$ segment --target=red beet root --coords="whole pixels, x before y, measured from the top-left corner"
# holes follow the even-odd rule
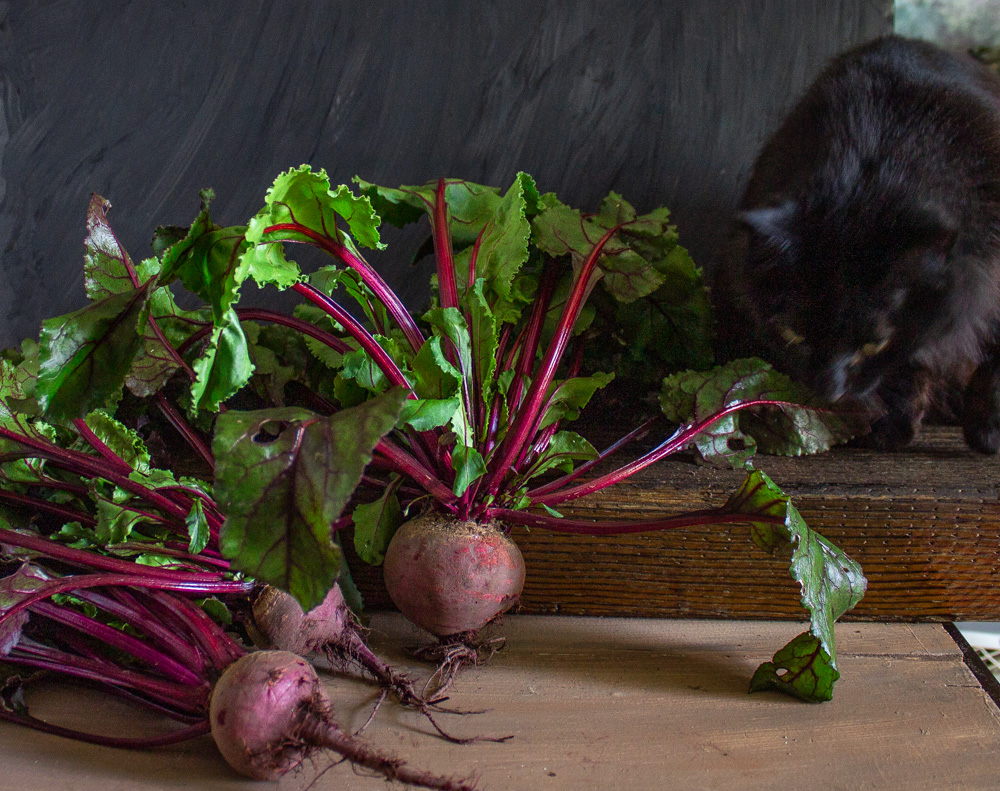
[[[322,749],[334,750],[356,765],[378,772],[388,779],[444,791],[473,791],[473,784],[412,769],[402,761],[379,753],[365,742],[346,733],[332,719],[330,701],[311,666],[298,656],[286,651],[261,651],[244,656],[228,667],[214,688],[209,711],[212,734],[221,753],[235,770],[254,779],[275,780],[298,766],[315,751]]]
[[[458,521],[435,515],[427,515],[407,522],[398,529],[387,549],[384,564],[384,577],[390,597],[408,619],[436,636],[443,638],[477,631],[518,602],[525,577],[523,556],[512,540],[493,524],[484,524],[473,521]]]

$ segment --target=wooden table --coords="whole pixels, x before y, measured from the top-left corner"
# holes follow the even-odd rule
[[[589,790],[739,789],[743,791],[808,788],[818,791],[996,789],[1000,784],[1000,711],[963,660],[962,652],[941,624],[842,623],[836,629],[842,676],[832,702],[812,706],[772,693],[746,694],[752,670],[803,628],[799,623],[517,616],[501,624],[508,644],[487,666],[467,670],[454,685],[452,701],[457,707],[489,710],[481,715],[444,718],[456,735],[514,735],[510,742],[453,745],[432,736],[420,715],[386,704],[366,734],[381,747],[437,772],[479,776],[482,791]],[[268,787],[234,778],[207,738],[146,754],[92,747],[0,723],[1,787],[23,791],[122,791],[136,789],[235,789]],[[109,731],[148,732],[154,728],[122,704],[65,688],[35,693],[30,700],[35,712],[65,724]],[[348,766],[335,766],[310,785],[329,762],[321,758],[278,786],[283,789],[376,791],[387,787],[381,780],[357,775]],[[403,662],[398,647],[421,639],[398,615],[381,614],[374,618],[374,641],[387,657]],[[374,695],[370,687],[337,679],[340,719],[357,727],[366,719]]]

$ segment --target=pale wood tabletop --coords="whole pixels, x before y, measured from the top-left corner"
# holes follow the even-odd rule
[[[585,618],[514,615],[500,625],[508,643],[486,666],[465,670],[453,686],[451,703],[463,709],[486,709],[484,714],[443,718],[455,735],[514,735],[508,743],[449,744],[434,736],[420,715],[386,703],[365,735],[380,747],[436,772],[478,776],[482,791],[577,789],[649,791],[705,789],[775,790],[807,787],[818,791],[996,789],[1000,782],[1000,711],[963,661],[962,652],[941,624],[841,623],[836,629],[842,677],[829,704],[807,704],[772,693],[746,694],[753,669],[804,627],[790,622]],[[91,747],[0,723],[0,752],[3,756],[2,788],[89,791],[264,788],[233,776],[207,738],[145,753]],[[123,704],[62,687],[32,694],[34,711],[59,723],[114,733],[148,733],[157,727]],[[383,780],[361,776],[342,764],[317,777],[331,762],[321,758],[278,785],[280,789],[371,791],[387,788]],[[381,614],[373,618],[373,641],[388,658],[405,663],[400,647],[420,642],[420,636],[397,615]],[[374,693],[370,686],[334,679],[340,720],[357,728],[367,718]],[[412,666],[416,675],[427,675],[427,666]]]

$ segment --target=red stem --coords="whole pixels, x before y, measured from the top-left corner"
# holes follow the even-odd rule
[[[700,433],[722,418],[743,409],[764,405],[793,406],[787,402],[772,400],[755,400],[735,403],[699,422],[686,424],[680,427],[664,442],[638,459],[620,468],[578,486],[537,496],[532,499],[533,504],[543,504],[550,505],[581,497],[619,482],[664,458],[684,448]]]
[[[339,338],[317,327],[310,322],[273,311],[262,309],[241,308],[236,310],[239,320],[264,321],[282,325],[296,330],[317,340],[338,352],[343,353],[353,351],[352,347]]]
[[[654,417],[627,434],[608,447],[595,458],[580,465],[571,472],[559,478],[528,492],[527,496],[534,501],[544,495],[557,490],[573,481],[630,442],[644,436],[655,423],[659,421],[661,417]]]
[[[194,429],[174,407],[160,390],[156,395],[157,406],[177,432],[185,439],[189,445],[208,465],[211,470],[215,470],[215,460],[209,448]]]
[[[65,506],[60,505],[44,499],[0,489],[0,499],[37,510],[42,510],[62,517],[71,521],[78,521],[82,524],[93,527],[97,524],[97,520],[92,516],[82,511]]]
[[[572,331],[591,285],[591,276],[604,246],[622,225],[617,225],[605,233],[595,246],[584,263],[569,295],[557,328],[540,366],[532,380],[525,402],[518,410],[511,427],[495,455],[485,486],[487,495],[496,495],[503,479],[509,470],[512,462],[524,444],[537,430],[541,407],[566,347],[572,336]]]
[[[374,361],[393,385],[407,388],[411,398],[417,398],[406,378],[392,359],[368,331],[352,316],[337,303],[312,286],[304,283],[296,283],[292,288],[311,302],[321,308],[342,325]]]
[[[443,178],[438,180],[436,198],[431,225],[437,268],[440,303],[443,308],[459,306],[455,273],[453,249],[448,217],[448,207],[445,198],[445,182]]]
[[[83,732],[52,724],[28,715],[15,714],[0,708],[0,719],[50,734],[107,747],[131,749],[149,749],[171,745],[209,733],[211,729],[210,723],[206,719],[198,723],[167,734],[147,737],[115,737]]]
[[[264,234],[280,231],[290,231],[303,235],[314,244],[340,260],[359,273],[363,281],[369,286],[403,332],[414,352],[419,351],[424,342],[423,336],[416,324],[402,303],[377,272],[365,261],[331,237],[323,235],[297,223],[282,223],[265,228]]]

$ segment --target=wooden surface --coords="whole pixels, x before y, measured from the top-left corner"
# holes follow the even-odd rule
[[[456,734],[514,735],[510,742],[457,746],[433,738],[419,715],[386,705],[367,733],[373,742],[434,771],[479,776],[481,791],[578,789],[648,791],[679,789],[762,791],[799,788],[852,791],[931,791],[995,789],[1000,772],[1000,714],[963,663],[958,648],[939,624],[841,624],[836,631],[842,676],[832,702],[812,706],[773,693],[745,694],[754,667],[800,630],[799,624],[764,622],[717,622],[512,616],[503,625],[508,644],[487,666],[468,670],[453,687],[453,704],[468,709],[489,709],[485,714],[445,720]],[[206,739],[147,754],[82,745],[0,723],[4,788],[79,791],[263,788],[234,778]],[[122,705],[64,690],[32,695],[37,711],[63,723],[133,734],[150,729]],[[358,776],[345,766],[334,767],[309,786],[329,761],[321,759],[279,785],[279,789],[370,791],[387,788],[382,780]],[[340,719],[357,727],[367,718],[372,688],[338,681]],[[385,615],[375,619],[377,644],[395,646],[386,656],[401,661],[397,646],[420,642],[399,616]]]
[[[633,0],[629,2],[505,0],[380,0],[366,3],[290,0],[202,0],[177,4],[155,0],[17,0],[0,4],[0,347],[37,335],[40,321],[83,305],[81,244],[87,203],[94,190],[113,202],[112,223],[134,258],[146,257],[152,229],[160,223],[190,223],[198,209],[198,189],[214,187],[213,217],[223,225],[245,223],[263,204],[264,192],[279,172],[305,162],[327,169],[337,184],[356,175],[391,186],[453,175],[507,187],[519,169],[533,174],[544,191],[555,191],[569,204],[592,211],[611,188],[645,211],[665,203],[675,212],[683,243],[707,266],[728,225],[756,150],[830,56],[891,30],[891,0],[698,0]],[[390,232],[388,253],[372,258],[415,311],[427,303],[428,261],[414,273],[408,259],[427,229],[401,243]]]
[[[861,563],[870,583],[867,595],[848,617],[885,620],[995,620],[1000,612],[1000,515],[1000,459],[974,454],[965,447],[957,428],[929,427],[905,453],[888,454],[846,447],[808,458],[758,457],[757,464],[789,494],[809,525]],[[527,559],[527,579],[522,600],[522,612],[543,613],[685,617],[802,618],[798,587],[789,577],[787,560],[768,557],[750,542],[746,526],[688,528],[678,532],[605,538],[583,537],[518,529],[513,532]],[[742,479],[742,473],[673,460],[650,468],[625,483],[562,509],[566,515],[612,518],[647,518],[722,504]],[[368,602],[375,607],[391,607],[377,570],[359,568],[358,581]],[[612,437],[604,430],[596,431],[607,441]]]

